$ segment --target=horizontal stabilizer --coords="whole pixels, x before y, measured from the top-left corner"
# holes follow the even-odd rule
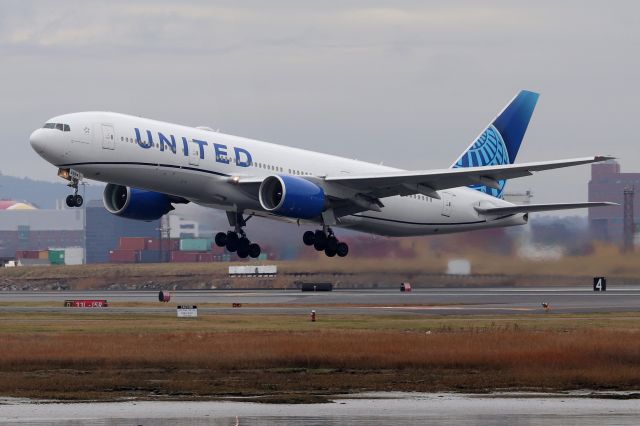
[[[618,205],[617,203],[607,202],[584,202],[582,203],[566,203],[544,204],[517,205],[502,207],[488,207],[490,208],[475,207],[476,211],[482,214],[494,214],[498,215],[509,214],[535,212],[573,209],[608,206],[614,206]]]

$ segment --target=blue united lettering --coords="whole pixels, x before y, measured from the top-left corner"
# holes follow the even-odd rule
[[[177,154],[178,146],[176,139],[182,140],[182,154],[187,158],[190,154],[190,150],[196,150],[200,159],[204,160],[207,156],[207,147],[211,146],[213,153],[213,160],[218,163],[225,164],[229,164],[233,161],[234,164],[240,167],[250,167],[253,163],[252,154],[247,150],[240,147],[230,147],[224,144],[216,143],[210,143],[204,140],[191,139],[191,145],[188,138],[183,136],[177,138],[172,134],[165,135],[161,132],[157,132],[160,151],[170,151],[174,154]],[[134,128],[136,144],[145,149],[154,148],[154,141],[152,131],[146,129],[146,140],[143,140],[140,128]],[[233,154],[233,158],[229,157]]]

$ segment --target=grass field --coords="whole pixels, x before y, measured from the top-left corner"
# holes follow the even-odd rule
[[[70,399],[115,399],[123,397],[207,399],[232,396],[249,397],[260,395],[279,401],[307,401],[334,393],[387,390],[482,392],[492,390],[638,389],[640,385],[640,314],[486,316],[482,317],[430,317],[324,316],[316,324],[291,315],[205,315],[196,319],[180,320],[168,315],[139,315],[40,313],[5,313],[0,316],[0,395],[11,396]]]
[[[266,261],[258,263],[278,265],[279,275],[294,275],[302,271],[306,274],[344,274],[348,275],[377,274],[393,274],[412,275],[445,273],[449,258],[466,258],[470,260],[473,274],[524,276],[536,276],[540,274],[559,277],[568,276],[640,277],[640,251],[623,253],[615,245],[596,244],[592,253],[578,256],[565,256],[554,260],[546,259],[540,260],[490,253],[485,250],[458,248],[454,254],[427,249],[422,240],[407,238],[402,244],[419,247],[414,257],[380,259],[376,258],[351,258],[346,262],[321,255],[316,259],[289,261]],[[178,264],[174,263],[152,264],[105,264],[70,266],[0,268],[0,280],[15,280],[21,282],[62,279],[81,281],[83,285],[76,285],[77,289],[92,288],[92,284],[105,281],[131,280],[137,278],[157,279],[161,278],[200,277],[204,279],[227,277],[229,263],[223,262]]]

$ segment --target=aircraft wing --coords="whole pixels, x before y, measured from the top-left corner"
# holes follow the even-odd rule
[[[529,176],[536,172],[604,161],[615,158],[607,156],[594,156],[572,159],[504,165],[443,169],[427,171],[404,171],[355,176],[328,176],[321,180],[330,186],[336,184],[350,189],[354,192],[375,199],[398,195],[410,195],[419,193],[436,198],[440,197],[435,191],[477,184],[481,184],[490,187],[499,188],[499,180]]]
[[[614,158],[609,156],[595,156],[570,159],[503,165],[441,169],[425,171],[398,171],[359,175],[319,176],[305,176],[304,178],[321,186],[330,199],[337,217],[348,215],[367,210],[380,210],[384,205],[380,199],[391,196],[421,194],[437,199],[441,198],[437,191],[478,184],[494,188],[500,188],[500,180],[529,176],[536,172],[605,161]],[[258,188],[264,177],[247,177],[236,178],[232,181],[244,188],[247,193],[257,194]],[[576,204],[563,208],[579,208]],[[556,210],[564,207],[557,207],[545,210]],[[595,206],[591,204],[583,207]]]
[[[607,202],[584,202],[580,203],[565,203],[543,204],[518,205],[499,207],[490,207],[486,208],[480,207],[475,207],[475,210],[482,214],[494,215],[501,215],[519,213],[550,211],[571,209],[606,206],[617,206],[617,203]]]

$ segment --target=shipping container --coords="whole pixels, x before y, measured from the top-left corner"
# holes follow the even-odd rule
[[[16,252],[16,259],[39,259],[40,251],[38,250],[22,250]],[[47,260],[48,258],[48,252],[47,254]]]
[[[211,262],[215,261],[215,257],[217,257],[212,253],[200,253],[198,256],[198,262]]]
[[[140,262],[143,263],[158,263],[162,262],[162,258],[163,252],[159,250],[145,250],[140,252]]]
[[[53,265],[64,265],[65,263],[65,250],[63,249],[50,249],[48,252],[48,258],[49,262]]]
[[[109,263],[138,263],[140,256],[140,251],[132,250],[113,250],[109,252]]]
[[[211,247],[212,241],[211,239],[203,238],[196,238],[192,239],[180,239],[180,251],[198,251],[205,252],[209,251]]]
[[[119,250],[144,250],[147,243],[147,238],[143,237],[121,237],[119,243]]]
[[[155,238],[146,238],[145,250],[153,250],[172,251],[176,251],[180,249],[180,239],[162,239],[162,240]]]
[[[147,250],[151,250],[155,251],[156,250],[160,250],[161,245],[160,242],[162,240],[155,238],[148,238],[147,240],[146,238],[145,248],[143,249]]]
[[[178,251],[180,248],[180,239],[172,239],[168,240],[168,248],[167,246],[168,251]]]
[[[198,258],[199,254],[198,252],[176,251],[172,251],[170,258],[171,262],[183,263],[186,262],[198,262]]]
[[[80,265],[84,263],[84,247],[68,247],[64,249],[65,251],[65,265]]]
[[[40,250],[38,254],[38,259],[49,259],[49,251],[47,250]]]
[[[225,253],[225,249],[224,247],[220,247],[215,244],[213,241],[211,249],[210,248],[209,252],[217,256],[219,255],[223,255]]]

